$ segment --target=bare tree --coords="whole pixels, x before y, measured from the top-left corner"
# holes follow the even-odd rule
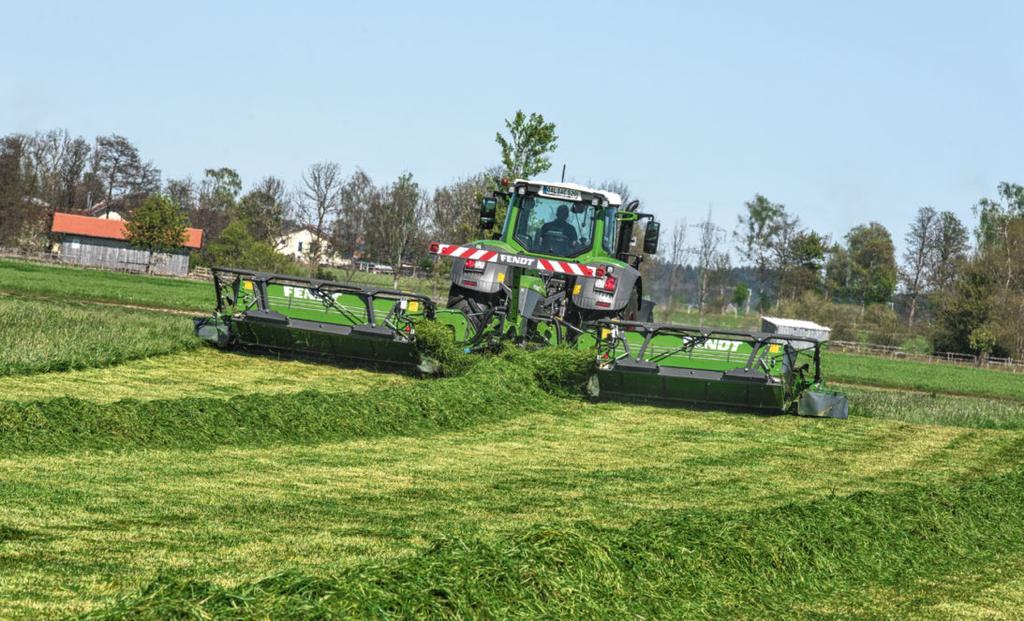
[[[152,162],[144,162],[135,146],[126,137],[115,135],[97,137],[93,154],[92,171],[102,182],[106,192],[106,208],[108,213],[115,199],[126,200],[129,208],[159,188],[160,172]]]
[[[715,224],[712,219],[712,211],[709,206],[707,219],[694,226],[698,233],[697,245],[692,248],[697,262],[698,278],[698,309],[701,325],[702,323],[712,274],[728,262],[727,254],[719,250],[725,239],[725,230]]]
[[[676,301],[675,294],[679,281],[680,272],[690,250],[686,245],[686,237],[687,225],[685,219],[675,222],[671,232],[668,248],[669,278],[667,285],[667,293],[670,311],[675,308]]]
[[[479,208],[481,199],[491,189],[493,176],[484,171],[436,189],[430,202],[432,216],[431,229],[438,240],[453,243],[462,243],[478,237],[480,233],[479,220]]]
[[[387,262],[393,268],[393,286],[397,288],[403,260],[407,258],[411,259],[417,241],[423,241],[423,222],[428,206],[424,193],[413,179],[412,173],[404,173],[391,186],[377,191],[368,211],[367,236],[374,254]]]
[[[315,275],[326,250],[324,247],[325,227],[338,212],[344,180],[341,173],[341,166],[334,162],[321,162],[309,166],[302,176],[303,186],[301,193],[303,200],[302,210],[304,223],[310,226],[313,237],[308,254],[311,274]]]
[[[946,291],[950,290],[967,259],[969,244],[969,237],[968,230],[955,214],[949,211],[939,213],[933,243],[928,259],[928,280],[935,291]]]
[[[900,269],[900,279],[905,288],[910,300],[908,319],[909,325],[913,327],[917,310],[918,300],[929,284],[927,280],[930,254],[934,248],[938,218],[936,211],[930,206],[920,207],[905,240],[906,247],[903,256],[904,265]]]
[[[339,214],[332,224],[330,240],[333,250],[351,261],[348,266],[346,278],[350,280],[356,271],[357,261],[365,253],[366,241],[366,222],[370,206],[375,199],[378,191],[370,177],[362,169],[357,169],[345,183],[341,194]]]

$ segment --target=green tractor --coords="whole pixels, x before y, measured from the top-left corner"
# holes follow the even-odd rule
[[[846,418],[846,397],[826,390],[821,370],[821,351],[828,339],[828,329],[812,323],[765,319],[762,331],[740,331],[653,323],[653,304],[644,298],[640,266],[644,255],[657,252],[659,225],[650,214],[639,213],[636,200],[624,206],[618,194],[572,184],[516,180],[482,202],[480,216],[483,230],[494,229],[499,199],[507,206],[503,227],[489,239],[463,244],[430,243],[429,253],[452,260],[450,292],[443,308],[424,295],[377,287],[224,268],[213,269],[217,306],[213,316],[195,319],[196,335],[219,347],[241,347],[429,371],[433,365],[417,345],[417,326],[428,319],[448,329],[451,339],[468,352],[486,350],[506,341],[532,347],[559,345],[594,351],[596,363],[590,386],[593,397],[734,407]],[[642,254],[631,254],[636,223],[646,220]]]
[[[545,183],[517,180],[506,189],[484,199],[481,209],[481,229],[493,230],[499,198],[508,205],[503,227],[493,238],[462,245],[430,244],[431,253],[452,259],[451,282],[447,307],[463,312],[477,331],[485,327],[498,309],[515,309],[515,315],[523,319],[516,336],[524,340],[538,340],[552,343],[575,342],[589,324],[602,319],[613,318],[651,322],[653,303],[643,298],[642,278],[639,269],[644,255],[630,254],[636,222],[647,219],[643,247],[644,254],[657,253],[659,225],[650,214],[638,213],[638,200],[623,207],[620,195],[568,183]]]

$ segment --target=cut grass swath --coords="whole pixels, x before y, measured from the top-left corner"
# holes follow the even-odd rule
[[[180,351],[198,346],[201,342],[192,336],[190,319],[158,313],[67,302],[55,303],[0,296],[0,376],[108,366],[135,359]]]
[[[947,593],[926,586],[963,571],[998,581],[1001,567],[1024,559],[1024,513],[1016,509],[1024,493],[1024,473],[1019,467],[1009,473],[936,488],[913,488],[887,494],[865,492],[750,511],[726,512],[703,511],[663,515],[620,529],[582,524],[571,528],[537,527],[494,541],[455,537],[439,540],[425,553],[384,565],[362,565],[332,575],[317,576],[291,571],[234,586],[164,574],[139,593],[85,617],[91,619],[240,618],[497,618],[817,618],[828,616],[900,617],[925,611]],[[1018,442],[1016,461],[1024,458]]]

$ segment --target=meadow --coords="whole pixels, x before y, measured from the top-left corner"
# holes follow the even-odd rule
[[[1015,618],[1024,603],[1024,402],[1019,375],[965,367],[921,364],[829,353],[826,375],[851,397],[849,421],[595,402],[577,396],[586,356],[556,350],[452,358],[448,378],[423,378],[197,347],[187,317],[76,302],[64,305],[73,314],[15,313],[30,316],[35,336],[14,339],[0,330],[0,618]],[[106,353],[90,361],[85,345]]]

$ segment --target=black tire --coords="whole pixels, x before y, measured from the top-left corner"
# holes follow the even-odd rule
[[[636,321],[639,319],[640,305],[640,293],[639,288],[635,288],[631,291],[629,300],[620,313],[620,318],[631,321]]]
[[[466,316],[468,321],[473,328],[474,332],[478,332],[484,324],[484,315],[491,306],[485,302],[482,302],[469,292],[459,287],[453,285],[449,292],[447,308],[462,311]]]

